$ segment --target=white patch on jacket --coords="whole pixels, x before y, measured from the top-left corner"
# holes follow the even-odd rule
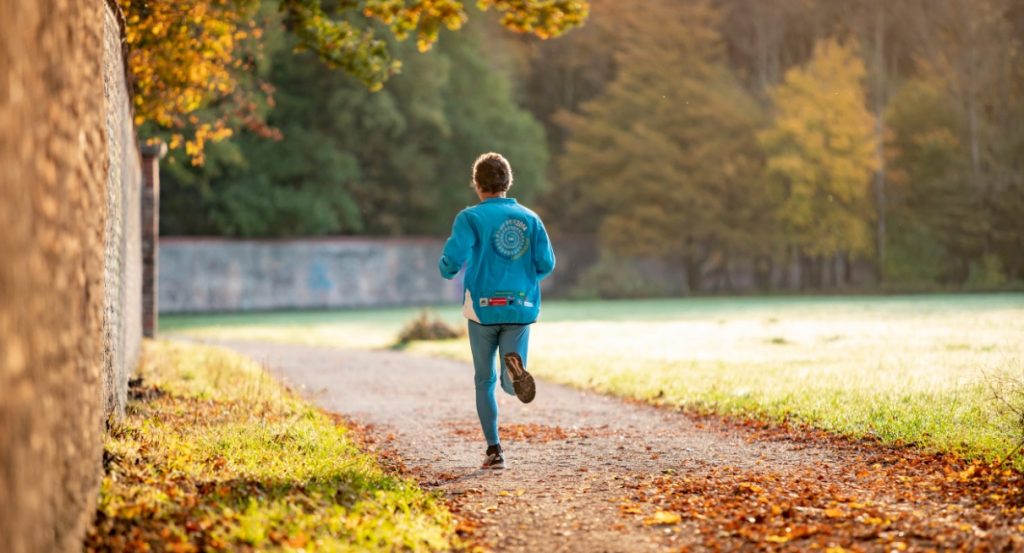
[[[465,292],[464,302],[462,310],[462,314],[469,320],[473,321],[479,324],[480,320],[475,312],[471,295],[468,289]]]

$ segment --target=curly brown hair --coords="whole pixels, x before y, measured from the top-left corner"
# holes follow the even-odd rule
[[[473,166],[473,185],[484,193],[493,194],[507,191],[513,185],[513,176],[510,164],[501,154],[490,152],[478,157]]]

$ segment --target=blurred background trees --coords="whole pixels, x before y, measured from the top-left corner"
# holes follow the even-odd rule
[[[455,211],[473,200],[468,189],[469,165],[479,151],[505,151],[516,169],[516,194],[546,215],[549,229],[562,236],[591,237],[607,261],[594,269],[603,276],[630,258],[654,259],[680,270],[691,293],[731,289],[734,271],[753,273],[758,288],[845,286],[857,266],[870,268],[876,282],[891,286],[994,286],[1024,278],[1024,30],[1024,5],[1018,0],[647,0],[643,3],[590,0],[587,23],[554,42],[536,39],[574,27],[588,12],[581,2],[486,2],[498,15],[479,14],[457,2],[204,2],[222,9],[252,9],[249,19],[228,13],[225,21],[259,21],[203,31],[236,40],[230,60],[208,70],[210,87],[235,78],[232,90],[176,107],[178,123],[161,121],[158,108],[139,111],[193,147],[179,151],[165,173],[163,233],[278,236],[338,234],[444,234]],[[323,51],[328,45],[353,44],[368,66],[354,66]],[[346,29],[333,44],[326,30],[306,32],[319,13]],[[200,148],[196,136],[206,124],[205,137],[223,139]],[[205,153],[205,165],[192,166],[198,152]],[[145,92],[160,107],[168,100]],[[502,25],[534,34],[510,34]]]
[[[555,52],[537,71],[558,70],[568,51],[610,70],[581,72],[575,82],[587,93],[583,101],[562,105],[563,114],[545,119],[547,99],[524,99],[548,127],[553,155],[552,190],[543,197],[564,227],[578,233],[599,232],[605,247],[620,255],[675,257],[684,266],[695,258],[703,271],[686,270],[691,287],[707,291],[729,286],[729,264],[742,258],[763,290],[788,283],[813,288],[844,285],[858,259],[873,264],[877,282],[899,287],[994,285],[1024,278],[1024,207],[1020,108],[1024,82],[1024,4],[1011,0],[920,0],[828,2],[823,0],[694,0],[685,2],[653,1],[631,14],[593,1],[592,24],[538,50]],[[717,74],[683,51],[707,32],[719,35],[724,55]],[[716,13],[686,31],[675,23],[708,11]],[[602,14],[612,14],[614,25],[601,26]],[[676,137],[667,141],[658,125]],[[661,34],[676,42],[656,42]],[[797,265],[798,276],[787,275]]]

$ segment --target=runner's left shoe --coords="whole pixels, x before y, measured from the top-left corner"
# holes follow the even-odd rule
[[[501,445],[489,446],[485,455],[485,459],[481,467],[482,469],[495,470],[505,469],[506,466]]]
[[[523,403],[530,403],[535,398],[536,390],[534,378],[526,370],[521,357],[518,353],[513,352],[505,355],[504,358],[506,367],[512,379],[516,395]]]

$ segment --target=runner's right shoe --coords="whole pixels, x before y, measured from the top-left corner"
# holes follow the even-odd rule
[[[526,370],[521,357],[518,353],[513,352],[505,355],[504,358],[506,367],[512,379],[516,395],[523,403],[530,403],[535,398],[536,390],[534,378]]]

